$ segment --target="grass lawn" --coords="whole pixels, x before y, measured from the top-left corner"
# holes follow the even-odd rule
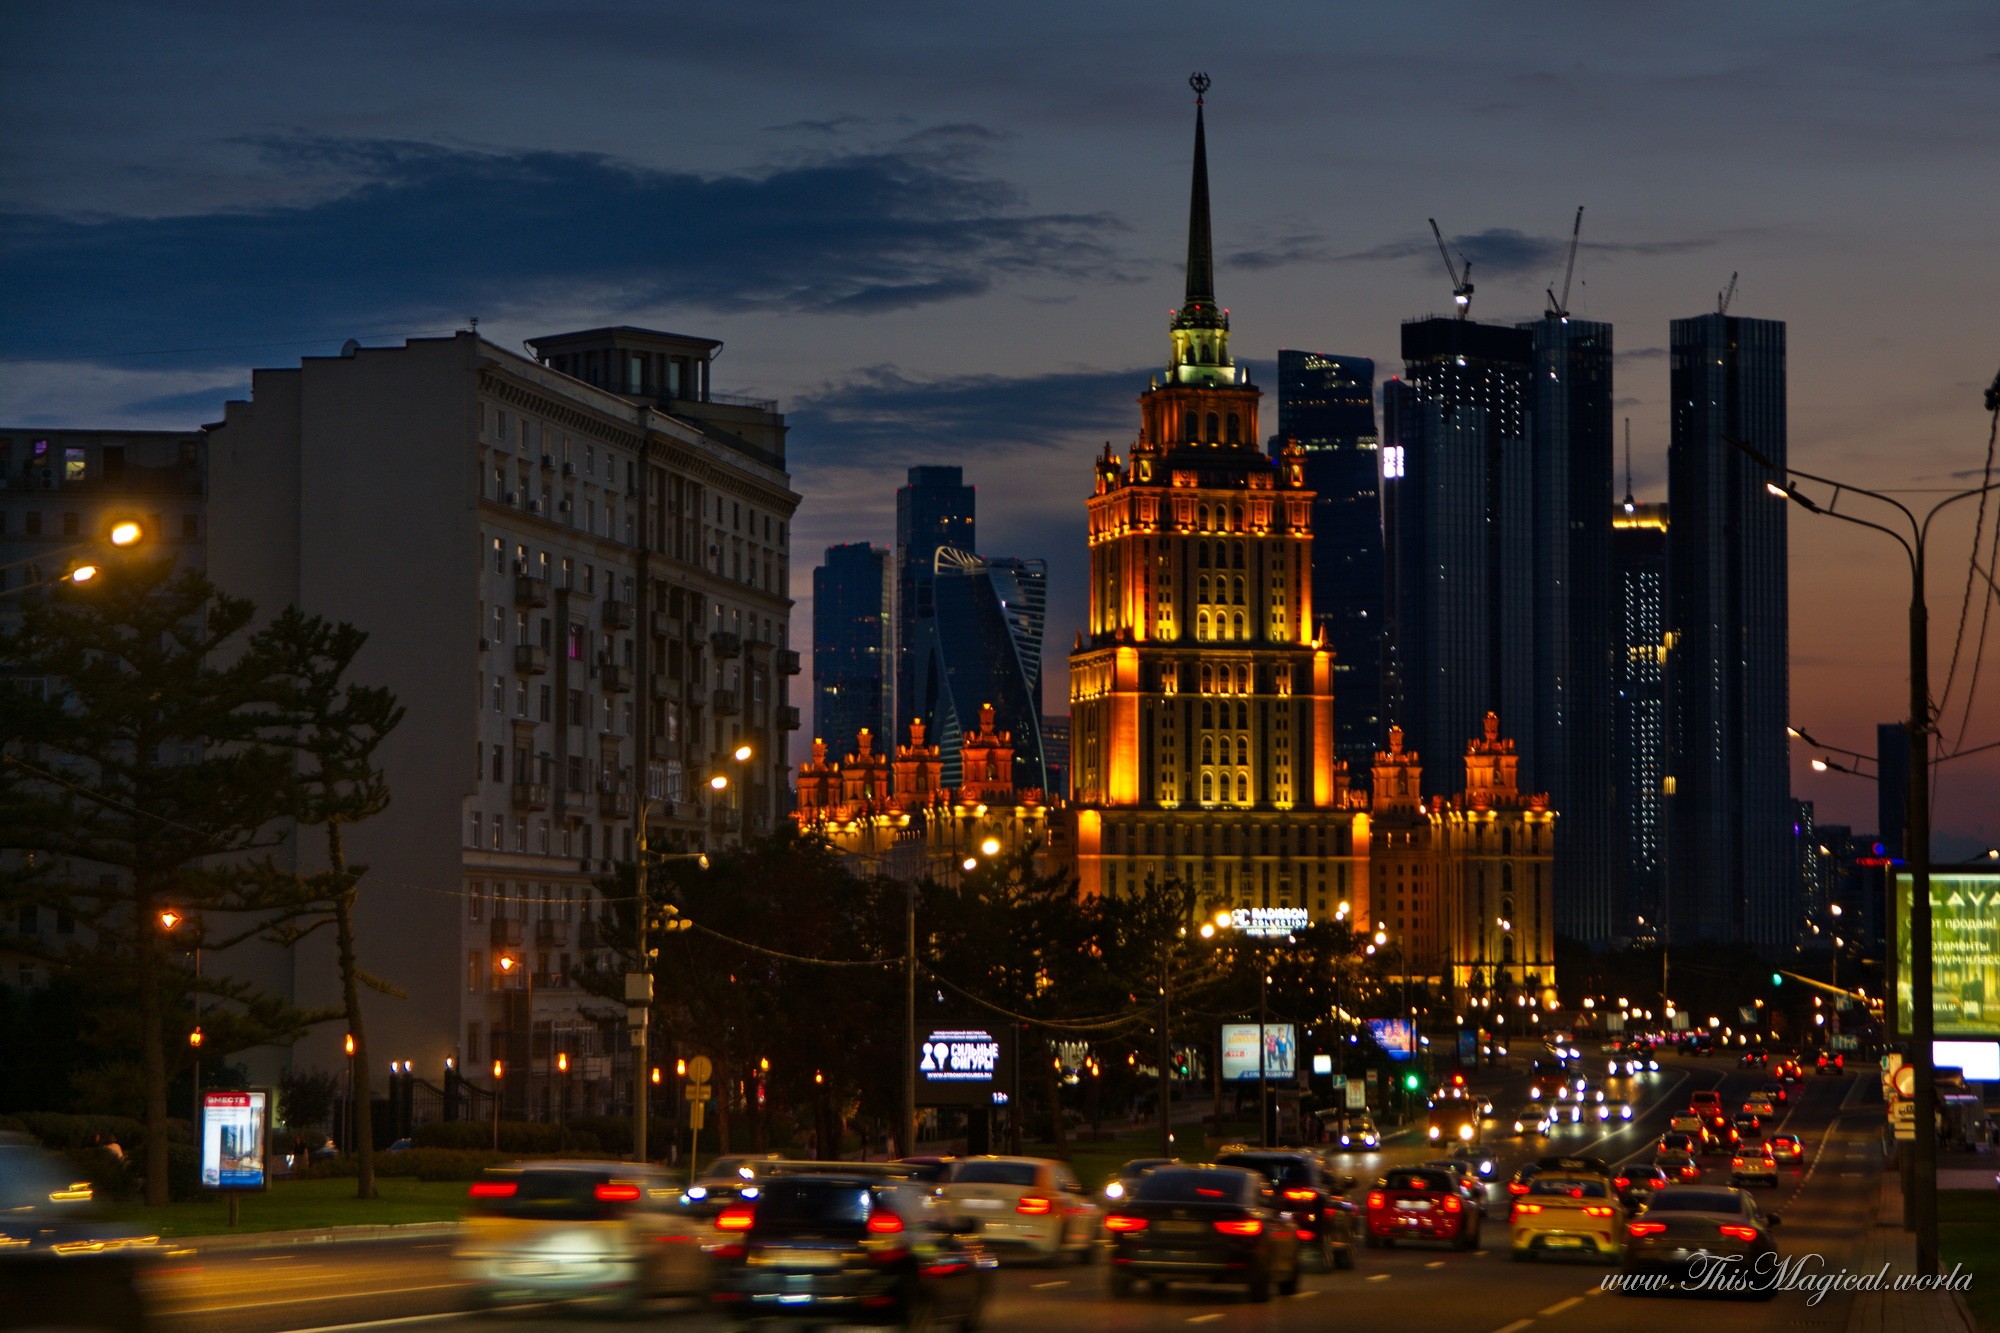
[[[1095,1192],[1127,1160],[1159,1156],[1159,1134],[1157,1122],[1134,1129],[1123,1129],[1114,1136],[1099,1140],[1069,1138],[1067,1159],[1086,1189]],[[1219,1137],[1204,1135],[1204,1127],[1198,1122],[1176,1122],[1175,1155],[1187,1161],[1198,1161],[1212,1154],[1224,1142],[1253,1142],[1256,1134],[1255,1121],[1225,1124],[1225,1133]],[[1055,1157],[1055,1145],[1047,1142],[1024,1142],[1023,1153],[1030,1156]]]
[[[1995,1246],[1995,1237],[2000,1235],[2000,1191],[1940,1191],[1938,1197],[1941,1262],[1947,1273],[1954,1264],[1963,1264],[1972,1275],[1971,1289],[1963,1294],[1980,1329],[2000,1331],[2000,1246]]]
[[[464,1182],[438,1182],[398,1178],[377,1180],[378,1199],[363,1201],[355,1197],[356,1182],[350,1178],[275,1183],[268,1191],[241,1196],[238,1232],[289,1230],[352,1225],[386,1225],[453,1220],[460,1216],[467,1186]],[[151,1207],[140,1204],[114,1205],[110,1213],[116,1220],[139,1225],[166,1237],[184,1237],[230,1233],[227,1198],[217,1195],[190,1202]]]

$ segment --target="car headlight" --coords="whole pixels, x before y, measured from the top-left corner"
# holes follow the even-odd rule
[[[1350,1136],[1343,1134],[1340,1139],[1341,1146],[1350,1146]]]
[[[1428,1137],[1434,1140],[1441,1138],[1441,1129],[1435,1125],[1429,1128]]]
[[[1124,1194],[1124,1188],[1121,1183],[1114,1181],[1107,1185],[1104,1192],[1107,1198],[1121,1198]]]
[[[1479,1171],[1482,1176],[1491,1176],[1493,1169],[1493,1163],[1490,1161],[1482,1161],[1479,1166]]]

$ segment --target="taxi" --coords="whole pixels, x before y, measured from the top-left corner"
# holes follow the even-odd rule
[[[1509,1219],[1510,1247],[1513,1260],[1521,1263],[1549,1254],[1569,1254],[1600,1258],[1617,1258],[1622,1246],[1624,1210],[1609,1180],[1600,1175],[1540,1172],[1528,1182],[1527,1194],[1514,1197]]]
[[[480,1309],[520,1299],[587,1301],[626,1311],[655,1296],[699,1294],[709,1281],[709,1265],[701,1231],[678,1207],[679,1190],[657,1169],[627,1162],[562,1159],[489,1168],[471,1183],[453,1259],[470,1307]]]
[[[1806,1155],[1806,1151],[1799,1135],[1787,1132],[1774,1135],[1768,1142],[1774,1159],[1782,1163],[1802,1163]]]

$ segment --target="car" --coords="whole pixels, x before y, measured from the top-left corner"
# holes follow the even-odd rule
[[[1816,1059],[1816,1075],[1837,1076],[1844,1073],[1844,1054],[1835,1052],[1821,1052]]]
[[[1457,1178],[1467,1196],[1483,1211],[1488,1199],[1488,1183],[1478,1175],[1473,1164],[1462,1159],[1446,1158],[1423,1161],[1418,1164],[1421,1168],[1449,1171]]]
[[[1385,1247],[1403,1240],[1441,1240],[1460,1250],[1477,1249],[1482,1228],[1482,1212],[1457,1173],[1442,1168],[1408,1168],[1389,1171],[1379,1178],[1366,1197],[1368,1246]]]
[[[690,1296],[705,1290],[710,1275],[705,1225],[677,1208],[679,1191],[662,1171],[634,1163],[564,1159],[526,1162],[488,1168],[472,1181],[452,1258],[469,1307],[478,1310],[516,1301],[588,1301],[627,1311],[656,1296]]]
[[[1787,1056],[1778,1071],[1779,1079],[1786,1081],[1797,1081],[1803,1077],[1803,1067],[1799,1060]]]
[[[148,1326],[145,1299],[146,1274],[162,1252],[157,1236],[106,1219],[88,1181],[79,1181],[74,1167],[27,1135],[0,1131],[0,1292],[0,1321],[10,1328],[88,1327],[137,1329]]]
[[[780,1153],[738,1154],[717,1156],[695,1175],[681,1198],[681,1206],[695,1215],[711,1217],[733,1202],[745,1197],[755,1198],[760,1172],[767,1170],[769,1163],[781,1160]]]
[[[1776,1114],[1776,1104],[1772,1098],[1760,1093],[1753,1095],[1744,1101],[1740,1109],[1741,1114],[1757,1117],[1768,1117]]]
[[[809,1321],[889,1323],[907,1327],[974,1326],[982,1319],[997,1264],[979,1239],[982,1224],[979,1218],[956,1214],[923,1183],[876,1173],[850,1172],[837,1163],[819,1163],[818,1169],[780,1175],[762,1184],[754,1198],[740,1200],[726,1208],[718,1224],[732,1240],[717,1252],[718,1271],[709,1296],[711,1307],[735,1321],[750,1323],[771,1315]]]
[[[1671,1178],[1663,1168],[1655,1164],[1632,1162],[1620,1167],[1613,1179],[1613,1186],[1629,1210],[1641,1206],[1658,1190],[1671,1183]]]
[[[1789,1101],[1789,1091],[1784,1084],[1780,1083],[1768,1083],[1761,1086],[1754,1095],[1762,1095],[1771,1099],[1775,1105],[1786,1105]]]
[[[1527,1194],[1513,1199],[1509,1217],[1510,1249],[1514,1261],[1526,1261],[1552,1251],[1587,1254],[1597,1257],[1616,1256],[1623,1244],[1620,1226],[1625,1212],[1609,1181],[1597,1174],[1577,1175],[1544,1171],[1531,1180]]]
[[[397,1139],[390,1144],[386,1151],[393,1153],[398,1153],[412,1150],[416,1146],[413,1138],[405,1137]]]
[[[1657,1166],[1673,1180],[1684,1183],[1699,1180],[1701,1173],[1701,1168],[1697,1159],[1691,1154],[1676,1152],[1660,1152],[1655,1155],[1653,1165]]]
[[[1768,1063],[1768,1054],[1758,1050],[1747,1050],[1739,1056],[1739,1066],[1744,1068],[1761,1067]]]
[[[958,1213],[969,1214],[982,1220],[981,1240],[989,1249],[1013,1248],[1043,1262],[1056,1263],[1068,1257],[1086,1265],[1094,1258],[1102,1211],[1086,1194],[1067,1163],[1029,1157],[985,1156],[964,1157],[956,1161],[937,1193]]]
[[[1690,1094],[1688,1105],[1690,1109],[1698,1114],[1707,1115],[1719,1113],[1722,1106],[1720,1093],[1714,1089],[1696,1090]]]
[[[1600,1104],[1600,1120],[1611,1122],[1625,1122],[1633,1119],[1634,1109],[1630,1101],[1622,1098],[1608,1100]]]
[[[1349,1115],[1328,1126],[1328,1144],[1343,1150],[1377,1150],[1381,1144],[1380,1132],[1368,1115]]]
[[[1755,1181],[1765,1183],[1775,1188],[1778,1183],[1778,1165],[1769,1147],[1760,1142],[1754,1145],[1744,1144],[1731,1158],[1730,1185],[1740,1185]]]
[[[893,1165],[907,1169],[900,1174],[913,1181],[934,1186],[942,1182],[956,1158],[948,1156],[915,1156],[896,1159]]]
[[[1764,1117],[1754,1114],[1740,1114],[1731,1121],[1731,1126],[1736,1132],[1738,1142],[1751,1141],[1761,1141],[1764,1135]]]
[[[1692,1110],[1674,1114],[1668,1122],[1671,1131],[1683,1134],[1698,1142],[1705,1131],[1706,1121],[1701,1113]]]
[[[1517,1109],[1513,1121],[1513,1131],[1515,1135],[1523,1137],[1531,1135],[1546,1136],[1551,1128],[1547,1110],[1538,1103],[1530,1102]]]
[[[1142,1176],[1156,1167],[1175,1163],[1178,1159],[1151,1157],[1131,1160],[1120,1166],[1107,1181],[1100,1191],[1100,1204],[1107,1211],[1119,1201],[1127,1197],[1135,1182]]]
[[[1774,1159],[1782,1163],[1802,1163],[1807,1153],[1800,1135],[1787,1132],[1773,1135],[1768,1142]]]
[[[1140,1280],[1162,1287],[1175,1280],[1241,1282],[1253,1303],[1267,1301],[1274,1290],[1283,1296],[1297,1293],[1300,1280],[1300,1242],[1274,1191],[1260,1173],[1216,1164],[1174,1165],[1157,1167],[1140,1178],[1130,1196],[1105,1218],[1109,1265],[1107,1288],[1112,1299],[1126,1299]]]
[[[1742,1290],[1730,1292],[1765,1300],[1776,1294],[1776,1260],[1779,1252],[1770,1232],[1781,1223],[1778,1214],[1764,1215],[1745,1190],[1703,1186],[1672,1186],[1657,1193],[1643,1214],[1627,1222],[1621,1273],[1627,1280],[1618,1288],[1625,1295],[1640,1295],[1651,1289],[1629,1279],[1656,1276],[1683,1281],[1706,1272],[1718,1259],[1746,1275]]]
[[[1670,1131],[1661,1135],[1657,1151],[1686,1153],[1692,1155],[1697,1151],[1699,1144],[1698,1135],[1675,1131]]]
[[[1479,1145],[1461,1144],[1453,1149],[1449,1155],[1452,1160],[1466,1162],[1472,1169],[1478,1180],[1484,1184],[1492,1182],[1498,1165],[1498,1158],[1491,1150]]]
[[[1360,1227],[1355,1208],[1344,1196],[1344,1190],[1353,1186],[1353,1177],[1334,1178],[1323,1171],[1317,1158],[1305,1151],[1259,1150],[1218,1155],[1215,1164],[1255,1171],[1276,1191],[1278,1208],[1292,1221],[1302,1252],[1314,1255],[1321,1272],[1352,1268]]]

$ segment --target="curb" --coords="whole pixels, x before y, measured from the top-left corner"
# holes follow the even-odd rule
[[[163,1247],[200,1253],[222,1253],[245,1250],[312,1245],[415,1240],[453,1237],[460,1227],[457,1221],[435,1222],[387,1225],[361,1225],[171,1238],[162,1238]]]

